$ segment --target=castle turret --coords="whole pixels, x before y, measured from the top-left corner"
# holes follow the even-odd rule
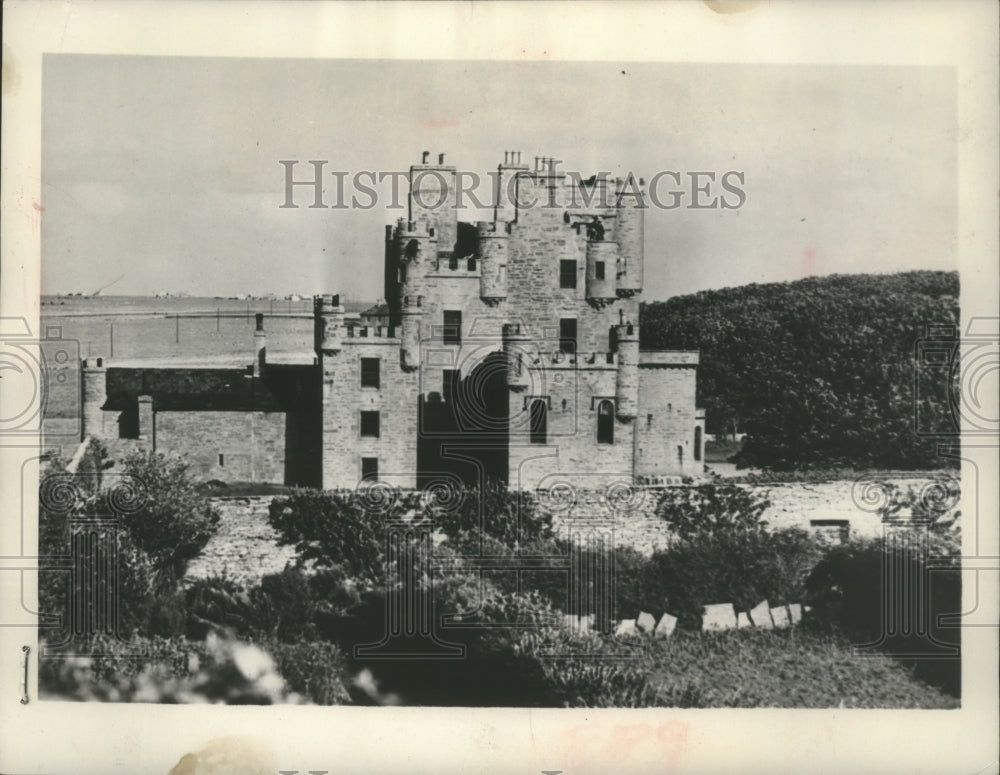
[[[253,366],[253,372],[254,376],[259,378],[263,376],[266,362],[266,334],[264,330],[264,317],[263,313],[257,313],[255,317],[254,348],[255,356]]]
[[[89,436],[97,438],[105,438],[104,425],[104,413],[102,408],[107,399],[107,389],[106,382],[107,370],[102,357],[85,359],[82,364],[82,387],[81,440]]]
[[[418,369],[420,365],[420,356],[421,328],[424,314],[423,305],[423,295],[407,295],[402,300],[401,343],[401,365],[404,370],[411,371]]]
[[[502,326],[503,350],[507,363],[507,386],[514,390],[523,390],[530,385],[530,354],[529,345],[531,340],[526,329],[520,323],[509,323]]]
[[[477,227],[478,237],[477,260],[480,265],[480,294],[483,301],[491,306],[495,306],[507,298],[507,273],[509,236],[505,225],[501,223],[478,222]]]
[[[641,292],[643,284],[644,228],[645,196],[644,188],[646,182],[641,179],[636,183],[635,178],[630,176],[618,189],[616,199],[616,219],[615,238],[619,244],[619,261],[617,281],[617,295],[621,297],[631,297]]]
[[[453,251],[457,236],[457,221],[455,179],[456,171],[455,166],[446,166],[444,162],[445,154],[439,154],[437,165],[428,161],[429,152],[424,152],[421,164],[410,167],[409,222],[425,222],[439,237],[436,249],[449,254]],[[436,259],[436,255],[429,255],[429,259]]]
[[[433,226],[428,227],[424,222],[405,221],[400,219],[396,231],[396,247],[401,275],[401,295],[424,295],[424,277],[429,267],[434,267],[439,243],[437,233]]]
[[[339,295],[319,295],[314,297],[314,348],[317,355],[321,357],[325,353],[338,352],[341,348],[341,340],[344,309],[340,305]]]
[[[618,255],[618,244],[612,241],[591,239],[587,241],[586,252],[586,297],[589,303],[600,309],[611,303],[617,298],[616,287],[616,278]]]
[[[636,417],[638,409],[639,371],[639,330],[637,325],[623,322],[615,327],[618,359],[618,367],[616,381],[616,412],[620,420],[630,420]]]

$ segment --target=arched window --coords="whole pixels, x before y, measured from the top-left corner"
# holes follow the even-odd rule
[[[695,461],[701,461],[702,457],[702,428],[696,425],[694,435],[694,451],[693,453]]]
[[[597,432],[597,440],[599,444],[614,444],[614,406],[612,401],[608,400],[603,400],[598,405]]]
[[[533,444],[547,444],[547,405],[545,401],[541,399],[535,399],[530,406],[530,442]]]

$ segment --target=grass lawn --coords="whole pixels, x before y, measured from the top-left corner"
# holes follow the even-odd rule
[[[773,631],[746,630],[706,635],[677,633],[673,639],[653,641],[646,658],[659,705],[698,708],[749,707],[804,708],[928,708],[945,709],[961,707],[958,699],[913,677],[912,671],[888,656],[854,656],[847,640],[800,629]]]

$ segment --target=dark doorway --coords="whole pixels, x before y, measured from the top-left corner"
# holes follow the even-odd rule
[[[486,480],[506,484],[508,476],[509,394],[506,382],[506,360],[500,352],[488,355],[462,378],[458,370],[443,370],[441,391],[423,395],[419,398],[419,425],[417,454],[418,474],[417,479],[418,487],[424,487],[443,473],[454,475],[469,486],[476,486]]]

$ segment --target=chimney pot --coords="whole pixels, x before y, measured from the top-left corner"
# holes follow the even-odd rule
[[[427,163],[430,152],[425,150],[422,154],[422,163],[425,164]]]

